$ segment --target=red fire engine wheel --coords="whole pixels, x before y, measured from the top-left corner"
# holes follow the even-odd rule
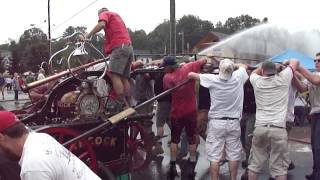
[[[136,122],[129,122],[131,123],[128,123],[127,146],[129,155],[129,167],[131,171],[137,170],[142,168],[146,166],[150,161],[150,157],[148,153],[149,153],[148,146],[144,132],[141,126]]]
[[[95,172],[97,172],[97,163],[96,156],[92,147],[87,140],[83,139],[85,140],[80,140],[72,144],[67,146],[66,148],[74,154],[80,159],[84,162]],[[62,144],[68,141],[69,140],[74,138],[80,135],[80,133],[72,129],[68,128],[53,127],[49,127],[40,131],[48,134],[54,137],[58,142]]]

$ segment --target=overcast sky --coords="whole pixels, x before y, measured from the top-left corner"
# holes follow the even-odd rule
[[[204,20],[209,20],[214,24],[219,20],[223,22],[229,17],[235,17],[243,14],[247,14],[255,18],[263,19],[263,17],[268,17],[269,22],[283,26],[292,30],[299,29],[320,29],[319,16],[319,1],[315,0],[253,0],[199,0],[195,1],[187,0],[176,0],[176,20],[185,15],[193,14]],[[170,0],[51,0],[51,12],[52,38],[59,37],[68,26],[86,26],[90,30],[97,22],[97,10],[102,7],[106,7],[110,10],[120,14],[128,27],[133,30],[138,30],[143,29],[148,33],[161,23],[166,19],[170,20]],[[0,11],[1,25],[0,44],[8,42],[8,38],[14,39],[18,39],[26,29],[30,28],[30,24],[34,24],[46,33],[48,33],[46,19],[47,21],[47,0],[7,0],[1,2]],[[91,4],[93,4],[71,19],[70,18],[82,9]]]

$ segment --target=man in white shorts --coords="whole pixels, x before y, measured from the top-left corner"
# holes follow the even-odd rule
[[[189,78],[200,80],[200,85],[209,89],[211,102],[208,118],[209,120],[207,129],[206,148],[208,159],[210,162],[210,169],[212,180],[219,180],[219,162],[222,156],[225,146],[226,158],[229,161],[231,180],[236,180],[237,174],[238,162],[241,158],[242,147],[240,139],[241,130],[240,129],[240,121],[242,113],[244,93],[243,89],[244,85],[248,78],[248,75],[246,71],[247,66],[242,64],[235,64],[229,59],[223,59],[219,65],[219,75],[211,74],[205,74],[189,73]],[[238,69],[234,71],[237,67]]]

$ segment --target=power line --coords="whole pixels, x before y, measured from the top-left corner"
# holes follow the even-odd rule
[[[64,21],[56,26],[55,27],[53,30],[53,31],[57,29],[67,22],[71,20],[73,18],[78,15],[85,10],[91,6],[99,0],[95,0],[95,1],[91,3],[82,9],[77,12],[69,18]]]

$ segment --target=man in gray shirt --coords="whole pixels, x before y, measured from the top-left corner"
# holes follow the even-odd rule
[[[261,67],[253,71],[250,77],[250,81],[254,89],[257,109],[256,112],[256,118],[255,129],[253,133],[252,145],[249,160],[249,180],[257,180],[257,173],[261,173],[264,162],[269,159],[270,174],[278,180],[285,180],[287,177],[287,171],[289,164],[286,158],[286,154],[288,150],[288,138],[286,130],[286,120],[285,120],[288,104],[288,93],[291,83],[294,71],[298,68],[299,64],[298,60],[291,60],[289,66],[279,73],[277,73],[275,64],[270,61],[266,61],[262,63]]]
[[[313,170],[312,174],[306,176],[306,178],[312,180],[316,180],[320,179],[320,142],[319,138],[320,134],[320,52],[315,55],[316,56],[314,60],[316,71],[317,72],[312,73],[303,67],[302,66],[299,68],[299,72],[309,81],[305,90],[309,90],[309,95],[311,107],[310,118],[311,116],[311,144],[313,156]]]

